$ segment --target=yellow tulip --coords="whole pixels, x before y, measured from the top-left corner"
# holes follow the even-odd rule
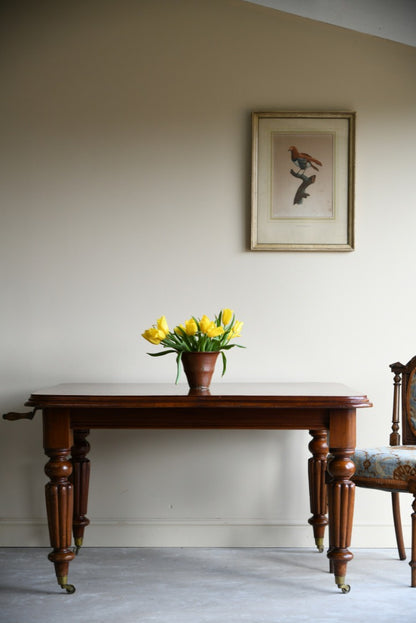
[[[240,321],[236,321],[233,326],[230,333],[229,338],[229,339],[237,337],[240,337],[242,328],[244,323]]]
[[[174,333],[179,336],[183,335],[182,334],[182,331],[186,333],[186,331],[185,327],[181,324],[174,328]]]
[[[143,337],[147,340],[153,344],[158,345],[166,336],[163,331],[160,331],[159,329],[152,327],[152,328],[145,330],[141,337]]]
[[[223,309],[222,312],[222,322],[224,326],[228,325],[232,319],[233,315],[233,310],[229,309]]]
[[[208,330],[212,325],[213,324],[211,320],[205,315],[203,315],[199,322],[201,330],[203,333],[207,333]]]
[[[221,326],[217,326],[212,322],[210,327],[207,329],[206,333],[208,337],[213,338],[218,337],[218,336],[223,334],[225,329]]]
[[[198,329],[197,325],[194,319],[192,318],[185,322],[185,330],[187,334],[187,335],[192,336],[196,334]]]
[[[161,316],[157,321],[157,328],[158,330],[163,332],[164,334],[163,338],[166,337],[169,332],[169,328],[165,316]]]

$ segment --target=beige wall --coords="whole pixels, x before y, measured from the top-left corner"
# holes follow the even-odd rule
[[[415,355],[413,332],[416,297],[414,275],[416,215],[414,193],[415,103],[415,49],[234,0],[122,0],[110,2],[43,3],[10,10],[3,18],[0,110],[1,242],[1,411],[18,410],[32,390],[64,381],[173,381],[174,359],[150,359],[140,333],[163,313],[173,325],[192,314],[213,314],[222,306],[234,308],[245,323],[242,342],[248,350],[231,350],[226,380],[341,381],[367,392],[376,407],[359,414],[358,444],[387,442],[391,405],[391,380],[387,364]],[[116,432],[98,431],[91,434],[93,468],[88,545],[307,545],[311,542],[306,474],[307,432]],[[248,250],[250,199],[250,113],[254,110],[347,110],[357,111],[356,190],[356,251],[352,253],[253,253]],[[2,545],[47,545],[43,503],[44,463],[41,448],[41,417],[32,422],[1,423]],[[388,497],[358,490],[354,545],[393,545]]]

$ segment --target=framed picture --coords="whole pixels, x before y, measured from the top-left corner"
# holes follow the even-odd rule
[[[261,112],[252,114],[252,201],[251,250],[294,251],[352,251],[354,247],[354,164],[355,142],[355,112]]]

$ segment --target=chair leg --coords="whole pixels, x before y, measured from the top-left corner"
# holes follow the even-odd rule
[[[412,505],[413,511],[411,516],[412,522],[412,543],[411,552],[412,556],[411,560],[409,564],[411,567],[411,586],[416,588],[416,493],[414,493],[414,500]]]
[[[406,560],[406,554],[404,545],[402,528],[400,508],[399,492],[392,492],[392,499],[393,517],[398,551],[400,560]]]

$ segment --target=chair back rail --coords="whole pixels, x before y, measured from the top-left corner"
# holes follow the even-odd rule
[[[401,363],[397,362],[389,366],[394,374],[394,385],[393,402],[392,425],[392,431],[389,439],[391,447],[400,445],[400,415],[401,399],[400,401],[402,385],[402,374],[404,367]]]
[[[392,430],[390,437],[390,445],[416,445],[416,355],[405,365],[398,362],[389,365],[394,375],[394,388],[393,407]],[[401,407],[401,434],[399,433],[400,413],[400,405]]]

